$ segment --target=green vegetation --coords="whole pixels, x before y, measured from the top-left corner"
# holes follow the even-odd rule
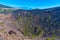
[[[32,22],[33,16],[34,15],[30,15],[29,17],[24,16],[23,18],[27,21],[25,23],[23,20],[24,24],[23,30],[25,31],[22,31],[25,36],[28,36],[33,38],[37,36],[43,35],[43,31],[44,32],[40,27],[41,26],[36,25],[35,27]],[[21,17],[19,15],[18,18],[18,22],[20,22]],[[28,23],[29,23],[29,24],[28,25]],[[29,27],[29,25],[30,25],[30,26]],[[21,29],[20,28],[20,30],[21,30]]]
[[[51,18],[50,14],[49,16],[48,14],[46,21],[46,22],[50,22],[49,21]]]
[[[27,35],[29,35],[29,27],[27,25],[23,25],[25,26],[24,29],[24,33],[25,37]]]
[[[20,21],[20,17],[19,14],[17,18],[18,22]]]
[[[35,37],[43,34],[43,30],[37,26],[38,27],[29,27],[29,26],[25,24],[24,31],[25,31],[24,34],[25,36],[29,36],[33,38]]]
[[[58,37],[56,36],[52,36],[52,37],[45,39],[48,40],[54,40]]]

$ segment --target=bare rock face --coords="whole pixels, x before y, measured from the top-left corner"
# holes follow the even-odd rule
[[[20,31],[17,30],[17,26],[13,23],[14,21],[13,17],[12,19],[12,14],[0,14],[0,40],[31,40],[33,39],[29,39],[23,35]]]

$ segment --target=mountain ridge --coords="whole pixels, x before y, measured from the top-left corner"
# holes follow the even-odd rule
[[[0,8],[12,8],[12,7],[1,4],[0,3]]]

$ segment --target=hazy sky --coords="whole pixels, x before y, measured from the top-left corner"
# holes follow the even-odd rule
[[[60,6],[60,0],[0,0],[0,4],[2,4],[14,7],[20,7],[18,8],[22,7],[25,8],[23,7],[28,8],[48,8],[53,7]]]

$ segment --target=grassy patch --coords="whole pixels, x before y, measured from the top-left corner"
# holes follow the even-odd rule
[[[56,36],[52,36],[52,37],[45,39],[48,40],[54,40],[58,37]]]

